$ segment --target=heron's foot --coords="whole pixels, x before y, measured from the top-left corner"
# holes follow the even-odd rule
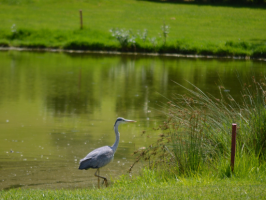
[[[106,188],[108,186],[108,182],[106,178],[105,177],[102,183],[103,184],[105,184]]]

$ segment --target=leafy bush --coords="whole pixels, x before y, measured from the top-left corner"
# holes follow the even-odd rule
[[[117,29],[112,29],[109,31],[113,34],[111,35],[116,38],[120,44],[123,49],[125,49],[130,45],[134,45],[136,43],[134,34],[131,32],[133,31],[121,29],[115,28]]]

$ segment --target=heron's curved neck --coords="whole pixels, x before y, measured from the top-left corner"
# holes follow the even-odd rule
[[[118,131],[118,124],[115,124],[114,129],[116,136],[116,140],[112,147],[112,148],[114,152],[115,153],[117,149],[119,142],[120,137],[120,133]]]

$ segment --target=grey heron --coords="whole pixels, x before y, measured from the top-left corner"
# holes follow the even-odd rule
[[[116,137],[115,143],[111,146],[104,146],[96,149],[90,152],[87,156],[80,160],[80,164],[79,169],[81,170],[85,169],[86,170],[90,168],[97,169],[96,173],[95,171],[95,176],[98,177],[98,184],[98,188],[100,188],[100,184],[99,183],[100,179],[99,178],[102,178],[107,188],[108,183],[106,177],[100,176],[100,168],[103,167],[109,163],[113,158],[118,146],[120,137],[120,133],[118,131],[118,127],[121,123],[134,122],[136,122],[135,121],[122,118],[123,117],[118,117],[114,125],[114,129]]]

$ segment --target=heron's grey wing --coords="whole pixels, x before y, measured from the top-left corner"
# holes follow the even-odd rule
[[[79,169],[97,168],[103,167],[104,166],[108,164],[112,159],[114,154],[113,150],[109,146],[105,146],[94,150],[91,152],[84,158],[80,160],[80,164]]]

